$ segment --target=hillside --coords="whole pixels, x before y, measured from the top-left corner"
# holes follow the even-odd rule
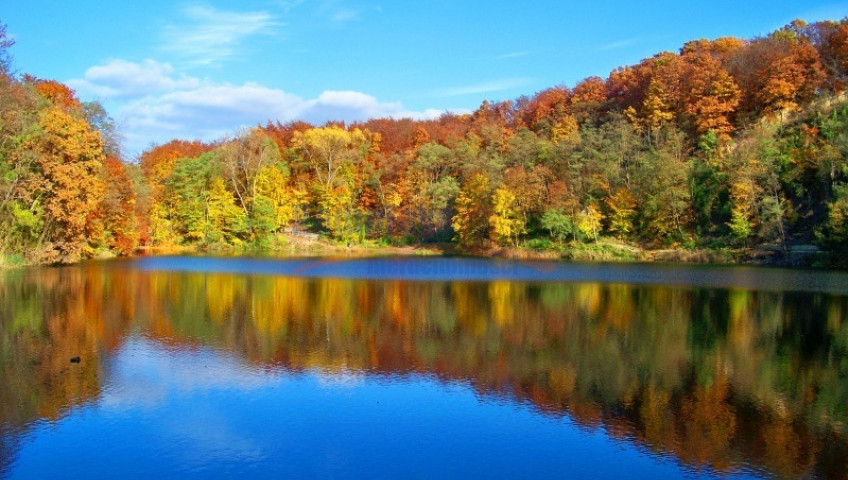
[[[848,104],[844,93],[848,71],[848,20],[807,24],[799,20],[762,38],[697,40],[611,72],[606,78],[590,77],[571,87],[558,86],[510,102],[484,103],[470,115],[445,114],[433,121],[378,119],[355,125],[270,122],[211,144],[178,140],[146,150],[134,164],[121,158],[111,120],[97,103],[81,103],[69,88],[57,82],[12,74],[7,52],[12,43],[0,29],[0,227],[0,249],[6,262],[46,263],[70,262],[107,252],[130,254],[138,247],[168,247],[281,249],[299,232],[318,234],[341,244],[400,245],[425,242],[455,242],[462,252],[489,252],[503,248],[568,253],[614,243],[628,248],[730,251],[737,258],[751,258],[759,250],[787,260],[793,245],[813,245],[828,252],[814,261],[844,265],[848,243]]]

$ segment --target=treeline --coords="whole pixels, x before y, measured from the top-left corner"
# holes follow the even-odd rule
[[[604,237],[651,247],[745,248],[769,242],[785,250],[793,243],[814,243],[833,251],[848,246],[848,106],[844,93],[848,79],[848,19],[839,22],[793,23],[769,35],[749,40],[726,38],[688,42],[678,53],[663,52],[632,66],[616,69],[605,79],[591,76],[571,88],[556,87],[513,101],[482,104],[472,115],[446,114],[433,121],[377,119],[358,124],[269,123],[212,144],[177,140],[143,152],[136,167],[108,161],[108,117],[94,117],[62,85],[25,78],[17,80],[4,73],[3,96],[18,92],[20,103],[3,102],[2,108],[24,123],[8,123],[4,112],[0,219],[4,228],[3,251],[48,261],[72,259],[106,248],[128,253],[138,245],[244,246],[270,248],[281,245],[290,230],[309,230],[346,243],[455,241],[468,251],[496,245],[545,248],[596,241]],[[62,115],[92,133],[90,157],[80,157],[86,149],[49,139],[70,133],[47,125]],[[88,194],[67,194],[48,158],[62,158],[75,179],[67,188],[84,189]],[[48,180],[49,188],[33,189],[26,175]],[[53,197],[75,199],[59,208],[49,207]],[[28,124],[40,133],[28,141],[13,140],[29,136]]]
[[[19,79],[11,73],[8,49],[14,43],[6,35],[4,26],[0,25],[0,264],[11,261],[41,263],[69,262],[94,255],[97,251],[110,249],[125,254],[133,252],[138,242],[137,218],[135,212],[136,191],[126,165],[121,160],[113,124],[105,110],[97,102],[81,103],[67,86],[55,81],[39,79],[26,75]]]

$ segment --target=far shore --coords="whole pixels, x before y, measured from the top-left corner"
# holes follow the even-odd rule
[[[605,239],[593,243],[571,244],[554,244],[544,249],[536,249],[521,245],[510,247],[486,245],[464,248],[455,243],[415,243],[407,245],[344,244],[320,238],[305,239],[300,237],[285,236],[281,245],[265,249],[223,247],[217,246],[206,247],[173,245],[169,246],[142,246],[137,249],[135,256],[191,255],[240,256],[262,256],[270,258],[294,258],[332,256],[342,256],[358,258],[398,256],[462,256],[529,260],[550,260],[609,263],[666,263],[775,266],[795,268],[846,268],[845,259],[811,245],[797,245],[784,250],[774,245],[765,245],[754,248],[736,249],[684,248],[680,247],[653,249],[643,248],[636,245]],[[10,261],[0,255],[0,269],[29,267],[39,265],[20,261]],[[113,252],[105,251],[93,257],[98,260],[117,257]]]
[[[784,251],[774,244],[745,249],[673,248],[648,249],[631,244],[605,239],[595,243],[573,244],[556,244],[546,249],[535,249],[524,246],[503,247],[490,245],[464,248],[455,243],[415,243],[403,246],[356,244],[345,245],[321,239],[306,240],[288,236],[286,245],[278,248],[263,250],[224,248],[160,247],[144,247],[139,249],[140,255],[162,255],[201,254],[235,256],[265,256],[271,258],[293,258],[327,256],[344,256],[356,258],[399,256],[461,256],[531,260],[552,260],[590,262],[715,264],[722,265],[756,265],[798,268],[845,268],[842,264],[834,261],[831,254],[811,245],[797,245]]]

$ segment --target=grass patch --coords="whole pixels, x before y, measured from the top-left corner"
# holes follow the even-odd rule
[[[642,260],[638,250],[626,246],[608,243],[600,243],[575,244],[567,246],[562,250],[562,257],[566,259],[578,261],[633,261]]]
[[[0,268],[12,268],[25,266],[28,264],[25,260],[21,255],[13,254],[0,254]]]
[[[555,250],[557,246],[551,239],[547,238],[534,238],[526,241],[526,248],[536,251],[546,251]]]

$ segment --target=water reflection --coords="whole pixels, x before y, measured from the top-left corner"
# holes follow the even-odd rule
[[[39,431],[40,425],[95,406],[103,414],[135,419],[163,415],[171,423],[158,435],[196,453],[190,461],[204,463],[206,458],[237,457],[249,465],[274,456],[266,445],[235,427],[228,411],[197,409],[198,400],[235,395],[245,404],[296,390],[291,383],[305,382],[315,390],[354,395],[374,388],[372,378],[416,383],[421,376],[471,388],[488,401],[525,405],[555,421],[565,420],[593,432],[597,431],[648,452],[673,459],[695,473],[730,472],[788,477],[848,478],[848,297],[832,293],[597,283],[489,281],[465,282],[310,278],[129,268],[133,264],[107,263],[76,267],[5,272],[0,278],[0,471],[14,474],[23,436]],[[355,404],[352,417],[377,415]],[[263,419],[244,420],[261,428]],[[82,362],[73,365],[67,359],[79,355]]]
[[[840,293],[848,292],[848,272],[776,269],[730,266],[652,264],[625,264],[571,263],[541,260],[513,260],[453,257],[415,257],[352,259],[346,257],[330,258],[269,259],[255,258],[163,257],[143,257],[126,262],[127,267],[150,271],[214,272],[221,273],[266,274],[290,277],[315,278],[344,278],[386,280],[461,281],[486,281],[499,280],[547,282],[551,281],[621,283],[640,285],[695,286],[700,287]]]

